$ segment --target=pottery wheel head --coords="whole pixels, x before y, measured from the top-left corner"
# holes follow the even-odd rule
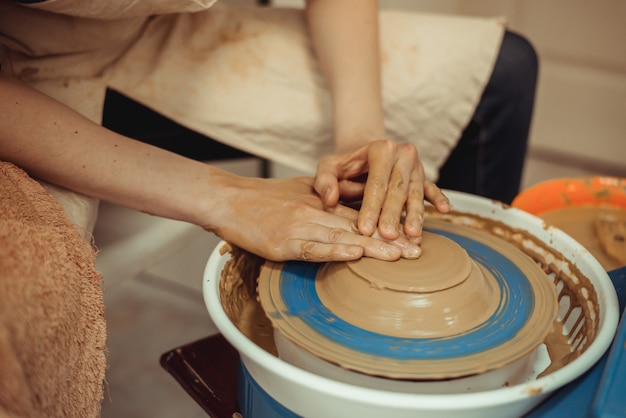
[[[392,262],[388,262],[370,258],[366,258],[346,263],[348,270],[338,276],[353,274],[360,277],[370,283],[372,287],[410,293],[429,293],[444,290],[460,284],[466,280],[472,271],[473,263],[465,250],[452,240],[441,235],[423,231],[422,254],[418,259],[402,259]]]
[[[556,289],[544,271],[529,257],[511,245],[486,232],[454,225],[444,221],[427,220],[422,243],[423,253],[419,259],[388,262],[367,258],[352,262],[310,263],[305,262],[265,263],[260,272],[258,283],[259,300],[274,327],[295,344],[322,358],[347,368],[370,374],[407,379],[424,379],[466,376],[501,367],[531,352],[541,343],[551,328],[557,313]]]
[[[444,236],[424,231],[422,248],[423,252],[420,258],[412,260],[402,259],[390,262],[368,258],[346,263],[329,263],[320,269],[316,278],[317,293],[324,306],[343,320],[366,330],[396,337],[421,338],[444,337],[463,333],[483,323],[497,309],[500,293],[495,280],[480,269],[459,244]]]

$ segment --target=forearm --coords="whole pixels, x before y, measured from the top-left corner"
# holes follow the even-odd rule
[[[0,103],[0,159],[12,162],[28,171],[32,176],[73,190],[156,215],[197,223],[203,222],[197,215],[198,196],[206,195],[206,190],[196,190],[201,187],[209,187],[210,170],[216,170],[208,166],[122,136],[93,123],[62,104],[28,87],[1,76],[0,83],[3,99]]]
[[[354,150],[359,146],[385,137],[380,69],[378,21],[378,5],[376,0],[307,0],[306,7],[307,22],[315,51],[321,69],[327,80],[333,99],[334,131],[336,151]]]

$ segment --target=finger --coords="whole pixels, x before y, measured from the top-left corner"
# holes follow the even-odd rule
[[[331,217],[317,218],[327,227],[333,229],[333,234],[339,234],[339,231],[345,231],[348,235],[339,237],[339,235],[329,235],[329,242],[353,243],[359,245],[365,246],[366,250],[366,256],[387,259],[388,256],[395,257],[395,249],[391,254],[388,246],[380,247],[380,241],[393,246],[399,248],[401,257],[410,259],[417,258],[421,255],[422,251],[418,243],[413,242],[409,238],[402,234],[393,240],[384,239],[376,230],[371,237],[362,236],[357,227],[357,211],[348,207],[339,204],[333,211],[333,215],[339,215],[336,217]],[[313,231],[309,230],[300,231],[297,235],[303,234],[309,239],[315,238],[323,241],[324,237],[315,234],[320,231],[317,229]],[[356,237],[349,235],[355,233]]]
[[[385,239],[376,231],[371,238],[377,239],[381,239],[395,245],[401,249],[401,257],[408,259],[416,259],[422,254],[422,250],[420,246],[420,242],[416,242],[413,240],[408,238],[406,235],[402,234],[396,239],[391,241]]]
[[[360,200],[363,196],[365,188],[365,183],[348,180],[343,180],[339,182],[340,199],[344,201],[349,201]]]
[[[363,147],[350,155],[333,155],[322,158],[318,163],[314,186],[315,191],[320,195],[327,206],[333,206],[337,204],[340,198],[344,197],[342,188],[353,197],[355,193],[363,194],[362,185],[360,190],[356,185],[359,182],[355,182],[355,187],[347,186],[340,184],[349,179],[352,179],[367,172],[367,148]]]
[[[317,171],[315,177],[313,187],[316,192],[322,199],[323,203],[327,206],[333,207],[338,203],[340,194],[338,180],[339,174],[339,170],[333,158],[327,157],[320,160],[317,167]]]
[[[426,200],[433,204],[437,210],[441,213],[445,213],[449,212],[451,208],[449,199],[445,195],[438,186],[431,182],[426,181],[424,187],[424,192]]]
[[[398,245],[379,239],[363,236],[342,228],[321,227],[317,225],[311,225],[301,231],[306,235],[307,239],[290,239],[288,253],[292,254],[295,259],[309,261],[326,261],[353,260],[365,256],[393,262],[402,256],[402,248]]]
[[[424,173],[421,165],[412,172],[412,180],[410,184],[406,205],[406,211],[404,225],[404,233],[416,243],[421,243],[422,232],[424,216],[424,191],[423,187],[424,183]]]
[[[314,262],[345,261],[357,260],[363,256],[365,251],[361,246],[356,245],[334,244],[322,243],[313,241],[297,240],[292,240],[288,245],[292,248],[287,252],[292,255],[286,260],[279,261],[286,261],[289,259]]]
[[[393,168],[390,179],[386,197],[383,206],[379,221],[378,229],[382,236],[388,239],[396,239],[400,233],[401,218],[411,189],[416,190],[415,183],[417,178],[415,166],[419,163],[417,159],[417,153],[414,147],[405,147],[400,151],[401,153],[397,163]]]
[[[362,206],[359,215],[358,225],[359,229],[364,235],[371,236],[375,231],[387,192],[391,171],[396,162],[395,151],[395,144],[390,141],[381,141],[379,145],[371,147],[368,154],[369,170],[367,181],[365,187]]]

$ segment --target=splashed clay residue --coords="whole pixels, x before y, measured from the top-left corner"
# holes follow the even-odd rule
[[[446,219],[453,224],[466,226],[485,231],[516,246],[520,251],[529,256],[551,277],[557,290],[557,298],[559,305],[559,311],[557,319],[553,324],[553,328],[544,341],[550,357],[551,365],[539,375],[544,376],[565,366],[578,358],[593,341],[597,333],[599,324],[599,308],[597,296],[591,283],[577,267],[559,252],[533,235],[524,230],[510,227],[504,223],[474,215],[454,212],[446,215],[441,215],[431,211],[430,217]]]
[[[558,315],[535,345],[545,343],[550,356],[551,364],[542,374],[548,374],[565,366],[578,357],[593,340],[597,331],[599,318],[597,298],[592,285],[571,262],[551,247],[526,231],[512,228],[500,222],[473,215],[455,212],[444,215],[431,211],[427,217],[427,221],[442,221],[460,230],[466,229],[485,232],[495,240],[500,240],[515,248],[519,257],[530,258],[541,271],[542,275],[553,282],[558,304]],[[276,356],[276,350],[272,336],[272,326],[260,307],[258,302],[255,284],[263,263],[261,259],[238,249],[232,248],[232,255],[222,274],[220,292],[224,309],[233,323],[249,338],[263,348]],[[391,283],[382,281],[374,285],[367,285],[367,292],[381,292],[394,286],[408,286],[400,272],[400,276]],[[453,276],[458,280],[463,275],[467,281],[467,263],[463,262],[460,266],[455,266]],[[351,276],[365,274],[357,267],[351,266]],[[447,265],[439,266],[433,269],[442,268],[446,271],[451,267]],[[423,245],[427,246],[428,237],[425,237]],[[336,293],[330,286],[327,292]],[[435,265],[441,263],[430,260]],[[433,245],[449,245],[438,243]],[[452,285],[448,282],[444,287]],[[455,248],[450,251],[459,251]]]

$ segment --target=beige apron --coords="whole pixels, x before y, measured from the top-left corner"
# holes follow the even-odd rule
[[[318,159],[333,150],[330,97],[316,65],[301,10],[270,8],[231,8],[225,1],[212,6],[213,0],[125,0],[103,1],[49,0],[24,7],[7,0],[0,0],[0,61],[2,69],[67,104],[95,121],[100,122],[105,88],[111,87],[188,127],[227,144],[313,175]],[[436,180],[438,171],[472,115],[493,67],[504,29],[500,19],[469,18],[400,12],[382,11],[380,17],[384,99],[386,126],[389,137],[400,142],[413,142],[418,149],[428,178]]]

